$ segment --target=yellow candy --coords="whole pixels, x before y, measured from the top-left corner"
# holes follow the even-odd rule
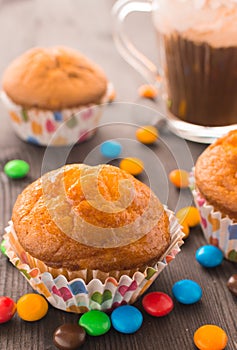
[[[176,214],[176,216],[182,226],[183,225],[187,224],[189,227],[193,227],[199,224],[200,222],[200,215],[197,208],[192,206],[188,206],[188,207],[181,208]]]
[[[136,158],[132,158],[128,157],[130,158],[125,158],[121,161],[119,166],[121,169],[126,171],[133,175],[137,175],[139,174],[143,171],[144,167],[143,163],[140,159]]]
[[[44,317],[47,313],[48,309],[48,304],[44,297],[40,295],[31,293],[30,294],[26,294],[19,299],[17,303],[17,312],[20,318],[26,321],[35,321],[39,320]]]
[[[147,144],[151,144],[155,142],[157,140],[158,136],[158,131],[155,127],[151,125],[146,125],[148,126],[143,126],[136,131],[136,136],[137,140],[141,142],[142,143]]]
[[[169,177],[170,180],[176,187],[181,188],[185,188],[189,186],[189,174],[187,171],[180,169],[174,169],[174,170],[170,172]]]
[[[228,339],[226,332],[221,328],[215,325],[205,325],[197,329],[194,335],[194,342],[197,348],[201,350],[221,350],[225,349],[226,345],[227,345]]]

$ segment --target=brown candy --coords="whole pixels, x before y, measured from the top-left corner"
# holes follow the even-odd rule
[[[76,324],[63,324],[56,329],[53,336],[53,340],[54,344],[58,349],[63,350],[74,350],[78,349],[81,345],[83,345],[85,341],[86,333],[84,329],[80,326]]]
[[[227,286],[232,293],[237,296],[237,274],[233,274],[235,275],[232,275],[229,279],[227,283]]]

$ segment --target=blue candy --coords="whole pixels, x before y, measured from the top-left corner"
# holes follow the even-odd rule
[[[183,304],[192,304],[197,302],[201,299],[202,295],[202,290],[198,283],[192,280],[185,279],[179,281],[174,284],[172,288],[172,292],[176,300]]]
[[[118,331],[122,333],[129,334],[131,334],[137,331],[141,326],[143,321],[143,317],[141,312],[136,308],[133,306],[127,305],[116,308],[112,313],[111,316],[111,321],[114,328]]]
[[[122,148],[121,144],[119,142],[111,140],[107,141],[105,141],[105,142],[101,144],[100,149],[101,154],[105,157],[110,158],[116,158],[121,154]]]
[[[218,248],[216,246],[210,245],[206,245],[201,247],[196,251],[196,260],[203,266],[209,268],[215,267],[221,264],[223,260],[224,257],[222,251]]]

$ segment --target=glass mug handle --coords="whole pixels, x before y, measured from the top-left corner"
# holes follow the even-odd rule
[[[128,38],[124,30],[124,22],[126,18],[130,13],[137,12],[152,12],[152,4],[151,0],[142,2],[130,0],[118,0],[115,4],[112,11],[114,28],[114,41],[117,48],[122,57],[137,71],[145,78],[148,83],[154,85],[158,84],[158,78],[159,76],[157,68],[150,60],[139,51],[135,47]]]

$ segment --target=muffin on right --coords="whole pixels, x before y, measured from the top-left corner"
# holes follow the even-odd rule
[[[237,130],[233,130],[221,138],[217,139],[214,143],[207,147],[203,153],[199,157],[196,163],[194,171],[191,177],[190,185],[193,195],[195,203],[200,213],[201,219],[201,226],[208,243],[219,247],[223,252],[226,258],[237,263]]]

